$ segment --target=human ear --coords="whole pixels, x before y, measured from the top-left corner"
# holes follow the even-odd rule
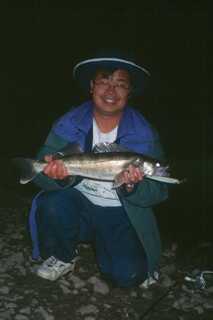
[[[94,81],[92,80],[90,80],[90,92],[92,95],[94,86]]]
[[[130,87],[128,94],[128,98],[129,100],[132,96],[132,87]]]

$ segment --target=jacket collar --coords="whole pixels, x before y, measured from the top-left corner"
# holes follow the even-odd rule
[[[78,113],[75,120],[75,125],[77,129],[84,132],[84,133],[88,133],[88,132],[92,126],[93,114],[93,105],[92,101],[87,101],[81,105],[80,113],[79,111]]]
[[[86,133],[88,133],[88,132],[92,126],[93,116],[93,103],[91,100],[84,103],[83,102],[82,108],[82,112],[78,113],[78,115],[76,119],[76,127],[80,130]],[[124,109],[123,114],[121,118],[118,130],[118,134],[117,138],[120,138],[124,136],[128,133],[128,135],[130,134],[134,134],[135,132],[135,127],[133,119],[131,107],[127,106]]]
[[[135,127],[133,119],[132,111],[130,107],[128,106],[127,105],[124,109],[122,117],[119,125],[117,137],[119,139],[124,136],[128,134],[128,135],[133,134],[135,134]]]

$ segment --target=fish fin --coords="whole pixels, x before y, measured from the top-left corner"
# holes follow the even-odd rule
[[[179,184],[183,182],[185,180],[181,180],[174,178],[161,176],[149,175],[151,176],[146,175],[146,179],[147,178],[161,182],[163,182],[173,184]]]
[[[82,149],[78,143],[70,143],[68,144],[63,148],[53,155],[53,158],[56,159],[61,159],[65,157],[70,155],[78,153],[77,154],[84,152],[82,150]]]
[[[128,149],[122,146],[115,143],[102,142],[104,143],[99,143],[94,146],[93,151],[95,153],[112,152],[131,152]]]
[[[12,162],[18,170],[19,171],[20,181],[21,184],[25,184],[29,182],[34,179],[37,174],[33,164],[34,160],[26,158],[16,158],[12,159]]]

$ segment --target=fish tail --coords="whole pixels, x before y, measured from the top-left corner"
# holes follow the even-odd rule
[[[37,171],[34,166],[34,160],[27,158],[14,158],[12,161],[15,166],[18,170],[18,173],[20,177],[20,182],[21,184],[25,184],[29,182],[34,179],[38,172]]]

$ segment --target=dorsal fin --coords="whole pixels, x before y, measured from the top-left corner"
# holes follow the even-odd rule
[[[93,149],[93,152],[96,153],[113,152],[130,152],[129,150],[122,146],[115,143],[112,143],[104,142],[102,143],[96,144]]]
[[[65,146],[65,147],[60,150],[54,155],[54,159],[61,159],[61,158],[69,156],[69,155],[81,153],[83,152],[79,144],[77,143],[70,143]]]

